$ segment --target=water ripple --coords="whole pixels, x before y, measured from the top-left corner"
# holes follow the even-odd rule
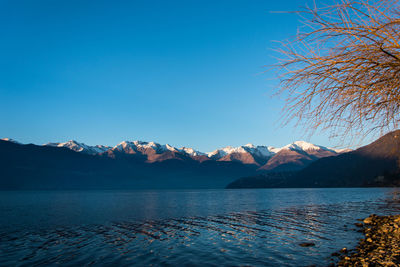
[[[398,212],[400,205],[398,201],[370,201],[348,202],[335,204],[305,205],[255,211],[251,210],[207,216],[193,216],[154,220],[138,220],[116,221],[105,224],[85,224],[43,229],[0,230],[0,266],[7,266],[80,265],[84,266],[99,265],[107,266],[158,265],[193,265],[230,266],[249,265],[253,266],[300,265],[327,265],[331,260],[330,253],[343,247],[354,246],[360,236],[353,225],[357,216],[361,217],[378,211],[388,213]],[[299,246],[299,242],[314,242],[316,247],[304,248]]]

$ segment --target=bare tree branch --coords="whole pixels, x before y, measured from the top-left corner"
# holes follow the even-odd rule
[[[377,0],[373,1],[363,0],[356,1],[346,0],[341,0],[341,2],[332,6],[309,8],[299,13],[303,21],[305,31],[299,32],[294,40],[282,43],[280,51],[284,56],[279,65],[282,72],[281,77],[281,87],[278,93],[287,95],[284,117],[286,122],[297,119],[298,124],[302,123],[311,131],[329,129],[332,136],[345,136],[357,134],[365,135],[379,130],[381,134],[387,130],[398,128],[400,120],[400,9],[399,0]]]

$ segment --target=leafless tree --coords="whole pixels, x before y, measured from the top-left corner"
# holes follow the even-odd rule
[[[295,120],[313,130],[329,130],[331,134],[345,137],[359,135],[365,136],[372,132],[382,133],[388,130],[398,128],[400,120],[400,23],[399,0],[380,0],[370,1],[366,0],[354,1],[343,0],[337,4],[323,7],[307,8],[299,13],[303,22],[303,27],[294,40],[283,42],[280,51],[285,57],[278,63],[281,68],[281,87],[279,93],[286,96],[285,121]]]

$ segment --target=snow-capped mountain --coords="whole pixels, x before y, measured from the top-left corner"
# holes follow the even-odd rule
[[[204,153],[197,151],[192,148],[183,147],[181,148],[177,148],[170,145],[169,144],[163,145],[154,142],[134,141],[124,141],[114,147],[105,152],[110,156],[114,158],[126,154],[134,154],[139,155],[145,157],[148,162],[163,161],[169,159],[177,159],[179,160],[192,159],[200,161],[204,161]]]
[[[228,146],[220,149],[215,150],[206,154],[211,159],[221,161],[240,161],[247,164],[253,164],[260,165],[265,163],[269,158],[275,154],[273,147],[261,146],[255,146],[252,144],[248,144],[243,146],[235,147]]]
[[[73,140],[62,143],[48,143],[43,146],[62,147],[67,148],[77,152],[93,155],[100,155],[113,158],[124,157],[134,157],[138,160],[149,162],[158,162],[172,159],[181,160],[193,160],[201,162],[209,160],[216,161],[231,161],[254,165],[258,166],[259,170],[276,170],[285,169],[295,170],[304,167],[310,163],[320,158],[338,155],[352,150],[346,149],[334,149],[309,143],[304,141],[297,141],[282,147],[262,146],[256,146],[252,144],[248,144],[237,147],[227,146],[208,153],[204,153],[187,147],[176,148],[168,144],[163,145],[154,142],[134,141],[124,141],[113,147],[100,145],[90,146]],[[18,142],[4,137],[3,141]]]
[[[247,164],[255,164],[260,166],[259,170],[272,170],[278,168],[294,170],[304,167],[319,158],[338,155],[343,152],[302,141],[297,141],[282,147],[278,148],[270,146],[255,146],[251,144],[248,144],[244,146],[234,147],[228,146],[214,151],[207,154],[210,159],[221,161],[240,161]],[[344,152],[348,152],[350,150],[343,150]]]
[[[303,141],[296,141],[296,142],[289,144],[279,149],[277,152],[284,149],[290,150],[305,151],[312,151],[325,150],[334,152],[336,152],[331,149],[324,147],[316,145]]]
[[[194,148],[181,147],[183,148],[178,149],[178,151],[185,153],[191,156],[204,156],[207,154],[202,152],[192,149]]]
[[[89,146],[83,143],[80,143],[74,140],[70,140],[70,141],[63,143],[48,143],[44,145],[46,146],[59,147],[63,147],[68,148],[74,151],[93,155],[102,153],[110,149],[111,147],[100,145],[93,146]]]
[[[161,153],[169,151],[177,152],[177,149],[167,144],[165,145],[161,145],[157,143],[153,142],[136,141],[130,142],[132,141],[123,141],[110,150],[124,152],[128,154],[134,154],[139,152],[143,153],[149,150],[156,153]]]
[[[207,157],[215,159],[219,159],[227,155],[234,153],[248,153],[262,157],[269,157],[275,153],[273,147],[261,146],[255,146],[252,144],[248,144],[246,145],[237,147],[233,147],[229,146],[219,149],[215,150],[212,152],[207,153]]]
[[[345,151],[347,152],[352,150],[346,149],[336,150],[334,149],[312,144],[304,141],[297,141],[279,148],[271,146],[256,146],[252,144],[248,144],[243,146],[235,147],[228,146],[220,149],[215,150],[212,152],[207,153],[208,157],[216,159],[219,159],[227,155],[234,153],[245,153],[247,152],[260,157],[270,157],[274,155],[283,150],[300,151],[306,152],[321,151],[329,151],[335,153],[341,153]]]

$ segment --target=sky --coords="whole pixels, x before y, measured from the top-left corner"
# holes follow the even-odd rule
[[[24,143],[64,142],[72,139],[91,145],[99,144],[115,145],[124,140],[153,141],[178,147],[192,147],[201,151],[210,151],[227,145],[236,146],[247,144],[282,146],[297,140],[304,140],[326,146],[340,146],[337,140],[328,138],[328,134],[316,134],[309,139],[302,128],[294,128],[293,124],[282,126],[281,117],[284,100],[279,97],[273,97],[279,81],[273,68],[267,67],[277,63],[277,42],[294,36],[300,24],[296,14],[280,12],[298,10],[307,2],[294,0],[282,1],[214,1],[201,0],[172,1],[8,1],[0,0],[0,110],[1,114],[0,137],[9,137]]]

